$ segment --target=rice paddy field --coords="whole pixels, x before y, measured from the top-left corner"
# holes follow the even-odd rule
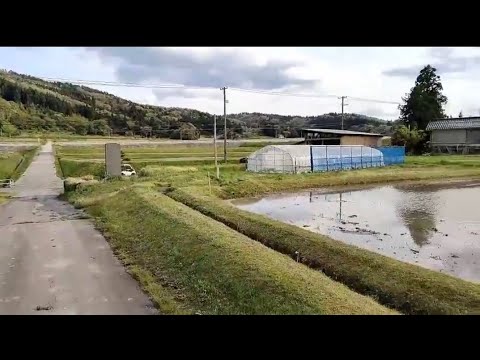
[[[179,144],[181,145],[157,143],[149,146],[143,145],[134,145],[122,146],[122,150],[124,155],[123,161],[132,165],[138,171],[147,167],[154,172],[154,167],[173,166],[186,166],[191,165],[212,167],[214,163],[214,151],[212,143],[196,143],[187,145]],[[104,167],[104,146],[98,145],[87,146],[57,145],[55,148],[55,152],[64,177],[74,177],[87,175],[102,176]],[[240,169],[245,167],[240,165],[240,159],[246,157],[253,152],[270,143],[266,142],[254,142],[250,143],[236,143],[227,147],[227,165],[236,165]],[[223,158],[224,152],[223,145],[217,145],[218,159],[219,163],[225,165]]]
[[[228,162],[223,164],[223,147],[219,145],[220,177],[216,179],[212,144],[136,146],[122,146],[124,161],[136,167],[138,176],[76,187],[65,195],[75,206],[85,208],[104,232],[119,257],[153,299],[161,313],[245,314],[480,314],[480,285],[390,258],[334,240],[326,236],[238,209],[225,200],[291,190],[342,185],[381,183],[403,180],[422,181],[443,181],[447,179],[480,179],[480,156],[428,156],[408,157],[406,165],[330,173],[298,174],[248,174],[240,160],[268,143],[241,143],[228,147]],[[55,146],[59,174],[64,177],[103,177],[103,145],[84,146],[60,145]],[[257,262],[258,255],[264,260]]]

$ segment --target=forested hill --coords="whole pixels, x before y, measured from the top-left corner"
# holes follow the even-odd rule
[[[61,132],[85,135],[89,134],[106,135],[110,134],[164,137],[189,139],[197,137],[201,134],[210,135],[213,129],[213,114],[190,109],[145,105],[138,104],[95,89],[61,82],[48,82],[41,79],[0,69],[0,129],[3,135],[14,135],[24,132]],[[310,117],[289,116],[255,113],[228,114],[229,138],[256,136],[261,135],[295,137],[299,135],[299,129],[306,127],[329,128],[339,128],[341,115],[333,113]],[[345,129],[371,132],[390,133],[391,124],[379,119],[356,114],[345,114]],[[224,127],[219,126],[219,135]]]

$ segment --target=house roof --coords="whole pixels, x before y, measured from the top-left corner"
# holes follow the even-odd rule
[[[466,117],[464,118],[455,118],[443,119],[432,121],[427,125],[426,129],[427,131],[432,130],[442,130],[461,129],[465,129],[480,128],[480,117]]]
[[[363,136],[370,136],[383,137],[384,135],[373,133],[359,132],[346,130],[332,129],[301,129],[306,132],[321,133],[325,133],[342,135]]]

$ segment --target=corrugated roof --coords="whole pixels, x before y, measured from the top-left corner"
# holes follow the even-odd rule
[[[465,129],[480,128],[480,117],[470,117],[468,118],[456,118],[444,119],[432,121],[427,125],[426,129],[427,131],[432,130],[440,130],[461,129]]]
[[[333,129],[302,129],[302,130],[307,132],[326,133],[343,135],[347,135],[368,136],[373,136],[382,137],[383,135],[375,133],[358,132],[354,131],[345,130]]]

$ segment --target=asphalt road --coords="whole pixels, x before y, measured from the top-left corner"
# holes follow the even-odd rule
[[[115,257],[108,243],[81,211],[76,209],[68,203],[57,198],[63,190],[62,180],[56,176],[51,143],[47,143],[41,150],[30,166],[14,187],[14,198],[6,204],[0,206],[0,314],[157,314],[151,302]]]

